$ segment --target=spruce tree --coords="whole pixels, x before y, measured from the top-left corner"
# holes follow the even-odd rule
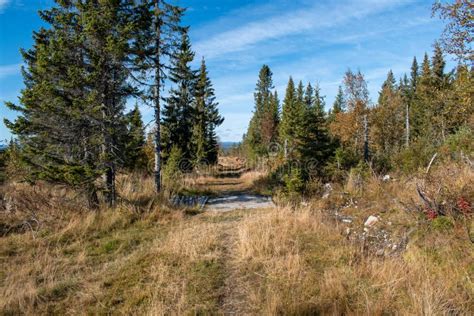
[[[195,89],[194,111],[193,118],[193,134],[192,138],[194,163],[197,165],[204,163],[213,164],[217,163],[218,153],[219,147],[216,132],[216,127],[220,126],[224,120],[219,113],[218,108],[218,104],[215,100],[214,90],[210,79],[208,73],[204,58],[203,57],[201,64]]]
[[[328,123],[330,123],[334,122],[338,114],[344,112],[345,110],[345,106],[344,93],[341,85],[338,88],[338,92],[335,98],[332,109],[330,111],[328,117]]]
[[[445,140],[448,128],[449,115],[447,101],[448,101],[451,82],[451,79],[449,75],[445,74],[445,69],[446,63],[444,59],[443,52],[438,42],[434,43],[434,50],[432,60],[431,79],[432,77],[431,86],[431,92],[433,96],[433,99],[430,103],[430,113],[433,129],[434,136]]]
[[[320,85],[316,85],[314,89],[314,107],[315,105],[317,112],[318,110],[322,118],[326,119],[325,104],[325,97],[321,95],[321,90],[319,86]]]
[[[319,88],[312,89],[312,85],[308,83],[304,98],[305,102],[301,113],[300,124],[301,124],[297,130],[296,139],[296,145],[295,152],[298,159],[305,167],[303,173],[303,177],[316,176],[322,176],[323,167],[327,162],[331,154],[331,146],[324,115],[324,103],[323,99],[320,95]]]
[[[124,167],[129,170],[143,170],[147,165],[147,159],[144,151],[146,142],[145,137],[145,130],[143,125],[142,116],[137,104],[135,106],[126,116],[127,128],[126,137],[124,141],[124,152],[125,158],[124,163]]]
[[[410,82],[411,92],[413,95],[416,91],[416,89],[418,82],[419,74],[419,70],[418,63],[416,57],[414,57],[413,60],[411,68],[410,77]]]
[[[305,100],[304,99],[305,95],[305,91],[304,86],[302,81],[300,79],[298,86],[296,90],[296,100],[300,107],[303,106]]]
[[[135,31],[134,39],[132,42],[132,48],[131,73],[134,81],[145,87],[143,97],[147,100],[152,102],[154,111],[154,175],[155,189],[158,194],[161,190],[162,149],[161,128],[161,95],[170,67],[169,62],[179,43],[179,39],[184,30],[180,25],[181,18],[185,10],[164,0],[141,0],[136,6],[135,11],[135,23],[138,27]],[[137,72],[139,76],[133,76]]]
[[[434,87],[438,89],[442,89],[443,83],[444,85],[445,73],[444,73],[446,62],[445,64],[443,53],[441,48],[438,42],[436,42],[434,46],[434,53],[432,59],[432,78]]]
[[[314,105],[315,103],[314,89],[313,88],[311,84],[312,83],[308,83],[306,87],[304,98],[304,102],[307,107],[310,107]]]
[[[297,134],[297,130],[300,125],[302,116],[303,108],[303,102],[298,101],[303,99],[304,96],[302,92],[302,83],[300,86],[300,93],[298,96],[296,91],[293,79],[290,77],[287,87],[282,109],[282,116],[279,131],[281,140],[285,149],[285,153],[287,157],[291,154],[292,150],[295,146],[295,139]]]
[[[96,147],[100,144],[99,127],[94,121],[100,119],[95,113],[100,110],[86,100],[91,97],[84,84],[86,77],[82,55],[82,44],[78,34],[74,31],[79,28],[79,19],[77,13],[73,13],[68,5],[59,4],[51,10],[40,11],[41,18],[51,26],[49,30],[43,29],[34,33],[34,45],[31,49],[21,51],[26,65],[23,71],[25,87],[21,92],[20,105],[6,104],[9,108],[20,113],[19,117],[13,122],[6,120],[6,124],[18,138],[21,148],[21,158],[29,167],[28,180],[33,181],[40,179],[69,185],[76,188],[85,190],[91,205],[98,205],[97,188],[94,181],[102,174],[99,164],[99,152]]]
[[[413,101],[411,106],[412,130],[412,134],[414,138],[424,137],[430,133],[431,128],[431,124],[429,120],[429,110],[431,102],[434,97],[432,90],[432,78],[430,61],[427,53],[425,53],[421,68],[421,72],[419,76]]]
[[[195,55],[191,48],[190,40],[187,32],[183,32],[179,47],[172,57],[169,79],[173,85],[169,92],[169,96],[165,98],[166,102],[162,112],[163,117],[162,122],[162,131],[163,133],[162,144],[165,156],[169,154],[173,145],[181,151],[183,159],[192,159],[192,141],[191,143],[193,120],[193,112],[194,96],[197,76],[195,71],[190,68]]]
[[[263,65],[259,73],[259,77],[254,94],[255,106],[253,116],[250,122],[245,141],[253,156],[257,156],[266,154],[269,147],[270,143],[276,139],[276,133],[278,122],[278,106],[275,101],[272,91],[274,87],[273,84],[272,73],[268,65]]]
[[[116,196],[115,181],[116,173],[124,156],[120,142],[126,130],[124,124],[125,120],[124,113],[126,98],[135,92],[128,82],[129,72],[125,64],[128,60],[129,54],[129,43],[134,35],[134,25],[131,19],[129,2],[120,1],[103,4],[99,2],[92,1],[84,3],[78,2],[78,8],[84,24],[80,34],[82,38],[85,38],[84,45],[87,58],[90,79],[93,83],[93,97],[91,101],[100,107],[101,118],[100,122],[101,136],[101,160],[104,171],[105,195],[107,202],[110,206],[114,205]]]
[[[103,4],[96,2],[58,1],[53,9],[39,12],[42,19],[51,26],[48,30],[42,29],[34,35],[35,44],[33,48],[22,53],[27,67],[24,71],[25,85],[20,101],[21,105],[8,104],[9,107],[20,112],[19,118],[14,122],[6,122],[7,126],[17,135],[21,145],[23,159],[30,167],[30,180],[43,179],[69,185],[85,191],[92,207],[98,204],[96,180],[99,175],[104,175],[104,192],[109,205],[113,205],[115,198],[115,170],[121,160],[119,148],[124,129],[123,111],[125,100],[133,91],[127,82],[127,74],[125,63],[128,53],[128,44],[133,31],[129,23],[129,12],[132,4],[127,2],[118,2]]]

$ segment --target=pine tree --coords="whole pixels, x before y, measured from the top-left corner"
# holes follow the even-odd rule
[[[169,79],[174,85],[169,92],[169,96],[165,99],[166,103],[163,109],[162,132],[163,133],[162,144],[165,155],[169,154],[174,145],[181,151],[183,159],[192,159],[192,148],[191,143],[193,120],[193,110],[194,96],[197,76],[195,71],[192,70],[190,65],[194,58],[194,52],[192,52],[189,37],[184,31],[178,49],[172,57]]]

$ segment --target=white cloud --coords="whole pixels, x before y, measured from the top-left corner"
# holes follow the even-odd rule
[[[0,14],[6,6],[7,6],[10,1],[11,0],[0,0]]]
[[[382,0],[363,0],[359,1],[347,1],[330,6],[320,5],[271,17],[263,20],[251,22],[239,27],[219,33],[208,39],[203,40],[197,43],[195,47],[196,51],[207,58],[212,58],[234,52],[238,52],[246,49],[258,43],[268,40],[277,39],[292,35],[297,35],[311,30],[313,31],[322,28],[326,28],[341,24],[351,19],[358,19],[380,11],[389,9],[396,6],[408,2],[403,0],[398,1]]]
[[[0,65],[0,79],[13,75],[16,75],[21,73],[21,68],[22,64],[13,64],[9,65]]]

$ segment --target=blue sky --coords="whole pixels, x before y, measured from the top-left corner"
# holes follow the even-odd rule
[[[431,52],[434,41],[439,37],[443,27],[442,21],[431,17],[431,0],[323,0],[238,0],[174,0],[175,3],[188,8],[184,23],[191,26],[190,35],[196,55],[196,68],[202,56],[206,58],[211,76],[225,121],[218,131],[222,141],[239,141],[246,129],[253,110],[253,92],[260,67],[268,63],[274,74],[274,82],[282,100],[289,76],[307,82],[318,83],[329,107],[332,103],[345,71],[349,68],[356,70],[360,69],[367,79],[372,100],[376,100],[381,85],[390,69],[399,77],[409,70],[414,55],[421,61],[425,51]],[[50,7],[53,0],[0,0],[0,115],[13,119],[16,115],[5,108],[3,101],[15,101],[23,85],[20,71],[22,60],[18,49],[31,47],[32,43],[32,31],[43,25],[37,14],[38,9]],[[0,128],[0,139],[10,138],[10,134],[2,122]],[[152,112],[150,108],[142,107],[145,122],[150,122]]]

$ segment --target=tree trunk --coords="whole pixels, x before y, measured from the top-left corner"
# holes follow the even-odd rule
[[[368,128],[368,124],[367,115],[364,115],[364,159],[367,163],[369,159],[369,149]]]
[[[105,195],[106,201],[109,207],[114,207],[115,205],[116,199],[115,178],[115,169],[113,165],[113,164],[108,166],[106,172],[104,176],[104,180],[106,185],[106,190]]]
[[[409,106],[407,102],[406,105],[406,145],[407,149],[409,147],[410,137],[410,123],[409,110]]]
[[[87,195],[87,199],[88,205],[91,210],[97,210],[99,207],[99,200],[95,186],[90,186],[92,187],[89,187],[86,193]]]
[[[156,0],[155,5],[155,30],[156,34],[155,71],[154,103],[155,127],[156,125],[155,138],[155,162],[154,166],[155,186],[156,191],[158,194],[161,190],[161,142],[160,119],[160,88],[161,84],[160,47],[161,43],[160,34],[161,36],[160,0]]]

